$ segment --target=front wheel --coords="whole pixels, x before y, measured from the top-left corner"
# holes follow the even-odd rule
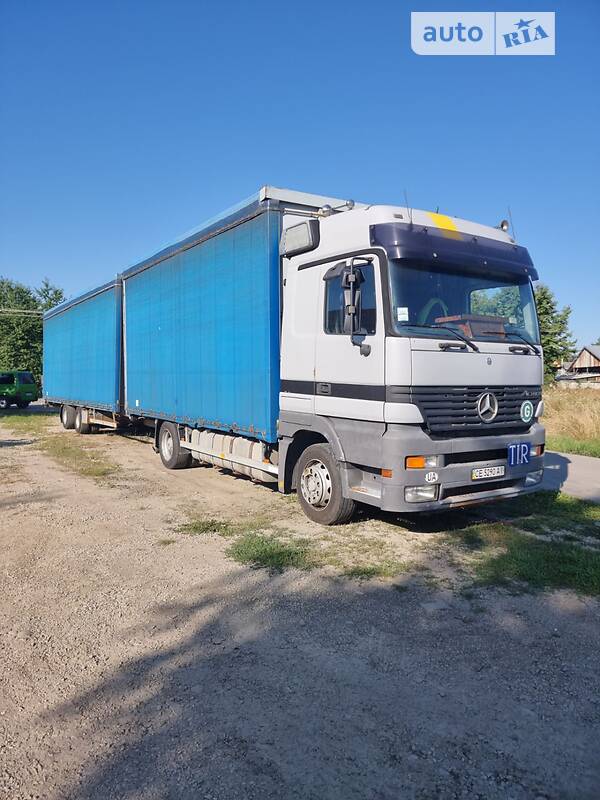
[[[332,525],[344,523],[350,520],[355,510],[355,502],[343,496],[341,476],[337,462],[329,446],[322,444],[315,444],[307,448],[302,454],[298,463],[298,479],[297,492],[300,504],[305,514],[312,520],[323,525]]]
[[[10,406],[10,402],[7,397],[0,397],[0,410],[7,410]]]
[[[164,466],[169,469],[182,469],[190,466],[192,459],[191,453],[181,447],[178,426],[170,422],[164,422],[161,427],[159,434],[158,447],[161,459]]]

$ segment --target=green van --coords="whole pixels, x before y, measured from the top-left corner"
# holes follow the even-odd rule
[[[38,387],[32,375],[29,371],[19,370],[0,370],[0,410],[8,409],[10,405],[14,404],[21,408],[26,408],[30,402],[37,400],[40,397]]]

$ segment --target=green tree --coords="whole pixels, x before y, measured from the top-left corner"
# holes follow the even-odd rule
[[[42,285],[37,289],[0,277],[0,369],[17,369],[30,370],[39,382],[42,372],[42,338],[43,334],[42,313],[64,300],[64,292],[50,283],[48,279],[44,279]]]
[[[544,352],[545,375],[547,379],[553,378],[561,362],[572,358],[576,351],[576,342],[569,328],[569,321],[571,313],[571,306],[566,306],[559,310],[557,300],[551,289],[544,284],[540,284],[534,289],[539,320],[541,341]]]

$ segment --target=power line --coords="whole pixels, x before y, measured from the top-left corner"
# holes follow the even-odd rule
[[[36,317],[44,315],[44,311],[40,310],[35,310],[17,309],[0,307],[0,315],[27,316],[34,316]]]

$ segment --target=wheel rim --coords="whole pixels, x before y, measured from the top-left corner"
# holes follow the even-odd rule
[[[63,427],[66,423],[66,411],[64,407],[62,407],[61,410],[61,421],[63,425]]]
[[[313,507],[318,508],[323,508],[327,506],[331,500],[332,490],[332,482],[330,474],[325,464],[317,458],[307,463],[302,473],[300,481],[300,486],[302,495],[306,502]]]
[[[173,454],[174,445],[173,444],[173,438],[170,431],[166,430],[163,436],[163,441],[162,439],[163,447],[163,453],[166,460],[168,461],[172,458]]]

